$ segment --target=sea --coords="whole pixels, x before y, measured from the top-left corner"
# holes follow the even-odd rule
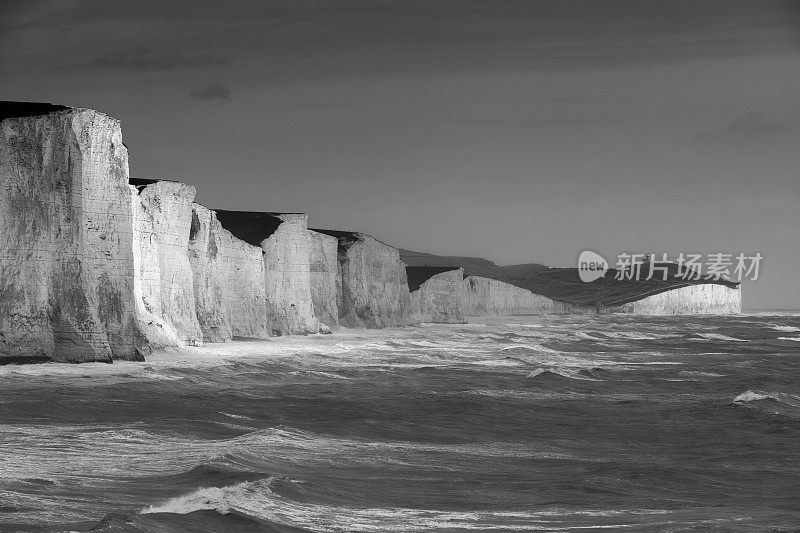
[[[152,357],[145,363],[50,364],[0,367],[0,531],[201,532],[344,532],[579,531],[800,531],[800,314],[764,314],[721,317],[567,316],[513,316],[474,319],[473,323],[376,330],[342,330],[336,334],[254,340],[243,339]]]

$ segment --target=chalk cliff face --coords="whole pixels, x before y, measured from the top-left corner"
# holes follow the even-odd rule
[[[135,345],[141,340],[135,321],[131,197],[128,185],[128,157],[118,121],[94,110],[61,108],[55,111],[25,116],[8,116],[0,122],[0,362],[49,360],[76,362],[142,358]]]
[[[261,249],[263,266],[262,294],[265,298],[266,314],[264,325],[267,332],[276,335],[315,333],[319,331],[319,325],[313,311],[310,282],[310,237],[307,228],[307,214],[287,214],[218,210],[214,215],[218,224],[237,241]]]
[[[197,204],[193,204],[189,243],[189,259],[193,274],[197,316],[204,340],[208,342],[226,342],[235,336],[265,338],[269,337],[265,280],[265,267],[261,248],[249,244],[233,236],[218,220],[215,212]]]
[[[314,314],[319,322],[327,326],[332,331],[338,329],[337,285],[337,281],[340,277],[337,255],[338,239],[309,229],[310,247],[310,285]]]
[[[432,276],[422,283],[419,288],[411,293],[411,320],[417,322],[448,323],[465,323],[464,306],[463,268],[458,268],[452,270],[441,272]]]
[[[272,234],[260,243],[264,252],[267,304],[267,320],[272,331],[277,334],[297,334],[318,333],[319,323],[314,315],[311,292],[310,257],[311,240],[307,227],[307,214],[275,214],[282,222]]]
[[[713,284],[699,284],[672,290],[654,295],[625,305],[620,308],[619,312],[647,315],[687,315],[710,314],[741,314],[741,287],[733,289],[723,285]]]
[[[339,283],[337,290],[337,301],[340,325],[352,328],[377,328],[409,324],[411,307],[410,294],[406,277],[405,264],[400,261],[398,249],[381,242],[368,235],[357,233],[328,230],[314,230],[336,237],[338,241]]]
[[[580,311],[565,303],[556,301],[504,282],[492,279],[475,276],[470,276],[462,281],[464,300],[464,313],[469,316],[524,314],[542,315],[547,314],[562,314]]]
[[[571,314],[626,313],[648,315],[734,314],[741,313],[741,288],[734,289],[718,284],[701,284],[669,290],[619,307],[603,308],[576,306],[548,298],[500,281],[481,277],[471,276],[464,280],[464,313],[470,316],[520,314]]]
[[[133,211],[134,223],[134,247],[138,247],[138,258],[136,272],[138,278],[137,293],[141,298],[146,315],[140,314],[140,320],[146,318],[148,324],[155,316],[159,326],[170,337],[175,339],[168,344],[178,346],[202,344],[203,335],[197,317],[192,272],[188,252],[190,227],[192,219],[192,203],[195,196],[195,188],[178,182],[166,181],[132,180],[135,184],[140,181],[134,199]],[[163,340],[150,339],[151,344],[164,344]]]

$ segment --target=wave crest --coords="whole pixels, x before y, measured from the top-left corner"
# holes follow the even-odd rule
[[[478,511],[460,512],[405,508],[361,508],[300,502],[285,498],[272,490],[271,486],[276,479],[271,477],[254,482],[246,482],[224,487],[204,487],[189,493],[143,509],[140,514],[169,513],[186,515],[198,511],[215,511],[221,514],[236,513],[260,520],[317,531],[428,531],[438,529],[479,530],[500,529],[508,531],[531,531],[532,520],[538,513],[519,511]]]

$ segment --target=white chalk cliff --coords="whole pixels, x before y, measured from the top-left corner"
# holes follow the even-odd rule
[[[128,157],[118,121],[94,110],[61,108],[29,116],[11,116],[0,121],[0,361],[104,361],[142,358],[136,344],[142,342],[135,320],[131,196],[128,184]]]
[[[203,337],[196,312],[193,276],[188,254],[190,226],[192,219],[192,205],[195,195],[195,188],[179,182],[169,181],[139,180],[141,184],[135,190],[133,207],[134,247],[138,257],[135,274],[137,295],[141,298],[145,314],[138,312],[140,321],[155,322],[172,341],[150,339],[151,345],[173,346],[198,345],[202,343]],[[151,338],[151,329],[141,325]]]
[[[337,254],[338,240],[334,237],[311,230],[309,230],[310,246],[310,287],[314,314],[320,324],[324,324],[332,331],[338,330],[337,281],[339,275]]]
[[[278,334],[297,334],[318,333],[319,323],[314,314],[311,292],[310,251],[311,240],[307,227],[307,214],[275,214],[282,221],[274,233],[260,243],[264,253],[267,299],[267,320],[272,331]]]
[[[269,338],[269,327],[267,321],[267,309],[265,269],[262,249],[238,239],[219,222],[215,212],[198,204],[194,204],[189,239],[189,258],[193,274],[197,316],[204,340],[208,342],[226,342],[235,337]]]

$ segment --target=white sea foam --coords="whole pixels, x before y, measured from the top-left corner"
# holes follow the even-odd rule
[[[741,342],[750,342],[745,339],[741,339],[717,333],[698,333],[697,335],[706,339],[711,340],[721,340]]]
[[[699,371],[681,371],[678,375],[689,377],[722,377],[725,375],[719,373]]]
[[[223,412],[219,412],[219,414],[233,418],[237,419],[241,419],[252,420],[252,418],[244,415],[240,415]]]
[[[800,327],[790,326],[774,325],[770,328],[778,331],[787,332],[800,332]]]
[[[537,343],[527,344],[528,345],[518,344],[512,345],[501,348],[501,351],[507,351],[520,350],[520,349],[553,354],[561,354],[562,352],[547,347]]]
[[[635,340],[656,340],[668,338],[673,338],[683,336],[679,334],[661,334],[638,332],[614,331],[604,332],[608,337],[616,339]]]
[[[608,339],[601,333],[596,331],[592,331],[588,332],[579,331],[575,333],[576,338],[595,341],[605,341]]]
[[[779,340],[786,340],[791,341],[800,342],[800,337],[779,337]]]
[[[735,397],[733,402],[748,402],[761,400],[768,399],[776,399],[771,395],[767,394],[757,393],[751,390],[749,390]]]
[[[492,367],[516,367],[527,364],[526,363],[517,359],[509,358],[504,358],[502,359],[497,359],[481,360],[472,362],[473,365]]]
[[[552,374],[561,376],[569,379],[585,381],[601,381],[581,374],[580,375],[579,371],[556,367],[554,368],[538,368],[528,374],[527,378],[535,378],[544,374]]]

